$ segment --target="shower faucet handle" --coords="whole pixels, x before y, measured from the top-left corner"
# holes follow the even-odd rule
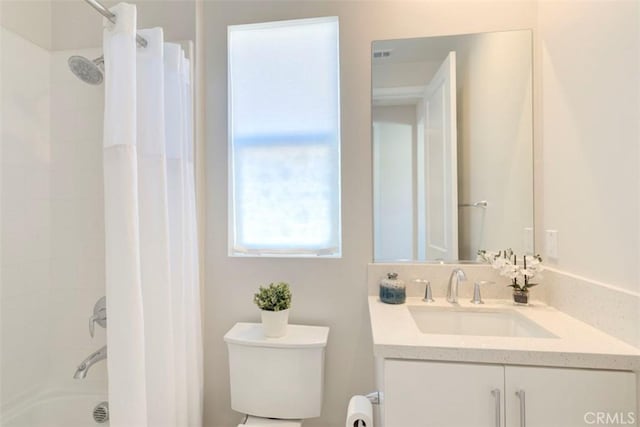
[[[95,332],[95,325],[97,322],[100,326],[101,321],[106,321],[106,309],[101,312],[102,313],[92,315],[89,319],[89,329],[90,335],[93,339]]]
[[[100,327],[106,328],[107,323],[106,302],[106,297],[102,297],[95,303],[93,311],[93,315],[89,319],[89,329],[90,335],[93,339],[95,332],[95,326],[96,322]]]

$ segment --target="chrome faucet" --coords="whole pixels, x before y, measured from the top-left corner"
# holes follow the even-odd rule
[[[447,291],[447,301],[450,303],[458,303],[458,285],[460,281],[467,281],[466,275],[461,268],[455,268],[452,272],[449,279]]]
[[[107,347],[106,345],[101,348],[84,359],[78,367],[73,377],[76,379],[83,379],[85,378],[90,367],[99,361],[107,358]]]

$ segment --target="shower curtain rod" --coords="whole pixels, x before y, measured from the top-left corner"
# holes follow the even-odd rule
[[[111,22],[115,24],[117,16],[110,11],[102,4],[97,0],[84,0],[86,2]],[[146,39],[137,34],[136,35],[136,40],[138,45],[142,47],[146,47],[147,43]]]

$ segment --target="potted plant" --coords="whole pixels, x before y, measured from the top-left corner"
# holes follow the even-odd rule
[[[267,287],[260,286],[258,292],[254,294],[254,302],[261,310],[262,323],[265,337],[276,338],[284,336],[287,331],[288,319],[291,302],[291,292],[288,284],[284,282],[278,282],[276,283],[270,283]]]
[[[499,252],[494,252],[483,250],[478,251],[478,260],[490,263],[494,269],[499,270],[501,275],[510,278],[512,282],[508,286],[513,288],[513,297],[516,304],[528,305],[529,293],[529,288],[538,285],[530,281],[543,270],[542,263],[542,259],[540,255],[524,255],[519,258],[511,249],[507,249]],[[518,264],[520,258],[522,263]]]

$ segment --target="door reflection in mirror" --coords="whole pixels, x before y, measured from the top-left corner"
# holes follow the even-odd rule
[[[532,64],[531,31],[523,30],[489,33],[382,41],[373,42],[372,65],[372,119],[374,198],[374,261],[474,261],[478,250],[510,247],[523,253],[532,248],[533,206]]]

